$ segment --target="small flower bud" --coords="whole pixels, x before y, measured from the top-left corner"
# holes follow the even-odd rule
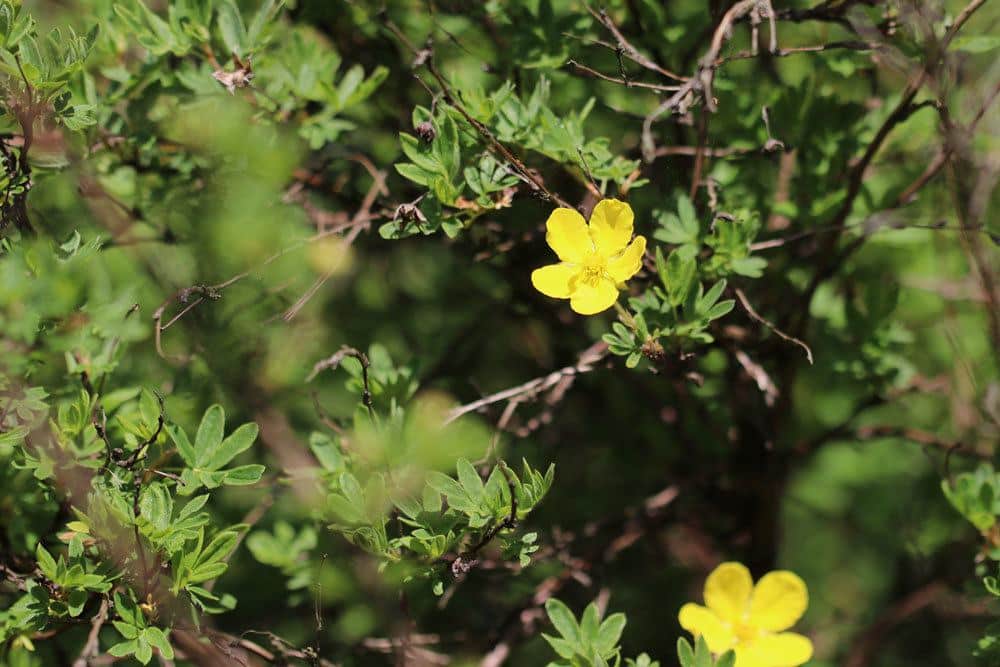
[[[430,143],[436,138],[436,132],[432,123],[428,121],[424,121],[416,126],[415,130],[420,139],[426,143]]]

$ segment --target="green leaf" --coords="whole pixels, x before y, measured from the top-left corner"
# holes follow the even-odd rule
[[[136,640],[137,643],[134,655],[136,659],[144,665],[149,663],[152,657],[152,649],[149,643],[147,642],[140,636],[140,638]]]
[[[573,659],[577,654],[576,645],[564,639],[551,636],[542,632],[542,636],[545,640],[560,657],[567,659]]]
[[[196,434],[194,448],[197,467],[203,468],[213,455],[216,449],[222,443],[225,420],[224,409],[219,404],[214,404],[205,412]]]
[[[240,535],[235,531],[229,530],[225,530],[217,534],[205,547],[200,554],[198,560],[198,564],[202,565],[225,559],[237,544]]]
[[[57,574],[58,570],[56,561],[48,551],[44,547],[40,542],[36,548],[36,558],[39,568],[44,576],[53,581],[57,579]]]
[[[265,466],[260,464],[247,464],[224,471],[223,483],[227,485],[236,486],[241,486],[255,484],[260,480],[265,470]]]
[[[694,667],[713,667],[713,661],[711,653],[703,635],[699,635],[696,640],[695,650]]]
[[[714,284],[703,297],[698,300],[697,310],[701,312],[707,312],[716,302],[724,291],[727,283],[725,279],[721,279]]]
[[[134,639],[130,639],[126,641],[118,643],[110,647],[107,652],[114,657],[123,657],[134,654],[137,649],[139,643]]]
[[[129,623],[115,620],[111,623],[121,635],[127,639],[134,639],[138,637],[139,633],[139,628]]]
[[[188,583],[198,583],[211,580],[216,578],[220,575],[225,572],[228,567],[226,563],[219,562],[209,563],[210,564],[201,565],[193,569],[187,579]]]
[[[434,490],[450,498],[455,497],[464,496],[465,494],[462,486],[453,478],[437,471],[431,471],[427,477],[427,484]]]
[[[585,609],[580,622],[580,637],[581,643],[585,648],[596,647],[600,623],[600,613],[596,603],[591,603]]]
[[[753,278],[761,277],[763,274],[763,270],[767,265],[767,261],[759,257],[744,257],[733,259],[730,263],[730,267],[733,272],[741,275]]]
[[[398,163],[393,166],[401,175],[419,185],[429,186],[435,175],[414,164],[408,163]]]
[[[365,80],[361,82],[347,98],[342,102],[345,109],[356,105],[370,97],[385,80],[388,77],[389,71],[386,67],[379,65],[373,70]]]
[[[360,64],[355,64],[347,70],[341,79],[337,87],[336,95],[337,101],[336,108],[343,109],[346,105],[346,101],[357,88],[365,76],[363,68]]]
[[[284,0],[264,0],[254,16],[247,30],[247,38],[249,44],[254,45],[259,39],[263,30],[272,19],[284,3]]]
[[[705,319],[712,320],[717,319],[729,313],[734,307],[736,301],[729,299],[731,300],[725,300],[718,303],[711,307],[705,315]]]
[[[1000,35],[993,34],[991,35],[965,35],[957,37],[951,42],[951,49],[976,54],[988,52],[1000,47]]]
[[[161,414],[159,401],[155,394],[149,390],[144,388],[141,392],[140,396],[139,405],[140,416],[151,433],[155,430]]]
[[[609,655],[617,646],[627,621],[625,614],[621,613],[616,613],[607,617],[601,625],[594,644],[603,655]]]
[[[697,232],[697,215],[693,204],[689,197],[682,193],[678,198],[677,207],[679,219],[685,229],[693,229]]]
[[[141,612],[130,598],[125,597],[119,593],[114,593],[115,607],[115,611],[120,618],[127,623],[138,627],[145,626],[144,619]]]
[[[204,507],[209,498],[209,494],[206,493],[198,496],[191,500],[182,508],[178,514],[177,520],[179,521],[188,517],[194,514]]]
[[[457,463],[457,468],[458,478],[463,488],[470,498],[477,502],[482,502],[485,495],[485,487],[478,473],[472,465],[465,459],[459,459]]]
[[[693,647],[691,645],[685,638],[682,637],[677,640],[677,651],[678,657],[681,667],[694,667],[694,660],[695,660]]]
[[[140,515],[156,527],[161,530],[167,527],[171,520],[173,508],[173,500],[163,483],[151,483],[143,489],[140,501]]]
[[[251,447],[258,436],[259,428],[256,423],[250,422],[239,427],[232,434],[226,438],[208,455],[204,458],[201,467],[212,472],[218,470],[227,464],[236,456]]]
[[[697,266],[693,253],[685,247],[676,249],[670,253],[666,263],[666,276],[661,278],[667,291],[670,302],[675,307],[685,302],[695,285]]]
[[[545,609],[548,617],[556,629],[562,636],[562,637],[576,645],[580,645],[580,632],[574,615],[568,607],[562,602],[555,598],[551,598],[545,602]]]
[[[67,598],[67,609],[70,617],[73,618],[78,617],[82,612],[89,598],[88,592],[85,590],[75,589],[77,590],[71,590]]]
[[[143,639],[151,645],[157,648],[164,659],[171,660],[174,658],[174,652],[164,632],[159,627],[151,626],[144,629],[142,635]]]
[[[248,40],[248,34],[238,7],[233,0],[223,0],[217,7],[218,15],[218,25],[221,36],[229,51],[241,57],[247,52]]]

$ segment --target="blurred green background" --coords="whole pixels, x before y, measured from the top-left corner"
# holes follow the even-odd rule
[[[984,539],[946,502],[940,482],[993,457],[1000,430],[998,354],[985,275],[997,276],[998,248],[986,233],[957,231],[969,189],[977,184],[987,232],[996,233],[997,113],[987,111],[949,166],[899,209],[889,203],[924,170],[942,145],[941,115],[925,107],[894,129],[865,178],[844,241],[868,237],[804,305],[800,299],[818,266],[823,232],[759,253],[769,262],[762,278],[734,280],[761,315],[785,328],[799,321],[816,363],[736,308],[674,376],[614,360],[578,377],[560,401],[525,401],[499,440],[504,459],[556,466],[555,484],[525,528],[539,532],[543,557],[526,569],[478,567],[440,598],[423,582],[407,583],[407,608],[364,553],[327,529],[288,484],[218,491],[214,512],[236,523],[269,493],[275,501],[250,534],[284,525],[316,536],[298,572],[319,588],[287,590],[288,577],[242,548],[216,590],[236,594],[239,606],[211,622],[230,633],[270,630],[298,646],[318,639],[326,657],[346,665],[401,664],[369,639],[409,630],[434,639],[426,648],[458,665],[474,665],[512,631],[511,665],[544,665],[551,657],[542,616],[516,631],[543,581],[578,613],[594,597],[629,615],[623,643],[626,656],[643,651],[672,666],[681,604],[701,600],[701,580],[721,560],[743,560],[758,576],[779,566],[800,573],[810,588],[810,608],[800,628],[816,643],[815,665],[965,665],[992,615],[981,584]],[[44,24],[102,28],[74,96],[98,90],[98,124],[78,135],[41,131],[32,150],[36,181],[27,201],[39,248],[76,239],[99,244],[64,263],[38,250],[41,280],[27,281],[14,262],[0,261],[3,365],[58,398],[73,393],[63,351],[116,387],[153,386],[165,394],[167,413],[191,432],[208,404],[223,403],[232,423],[261,422],[263,443],[244,457],[293,474],[311,434],[354,415],[358,397],[341,370],[306,380],[315,363],[347,344],[365,350],[378,344],[426,392],[441,392],[462,404],[567,366],[608,329],[613,313],[586,319],[532,289],[529,272],[552,258],[538,231],[554,205],[520,189],[509,208],[490,211],[453,239],[441,233],[389,240],[377,229],[425,191],[395,171],[414,107],[446,103],[388,23],[420,47],[431,41],[436,64],[460,95],[510,82],[525,100],[543,78],[551,83],[548,107],[561,118],[596,100],[584,124],[586,138],[606,138],[611,154],[639,161],[642,121],[660,99],[656,92],[582,76],[566,60],[620,77],[612,36],[576,1],[457,2],[298,0],[279,10],[272,40],[252,54],[254,86],[231,93],[212,79],[207,50],[153,57],[115,16],[111,0],[24,2]],[[822,229],[844,198],[846,177],[927,55],[929,32],[939,35],[965,3],[832,2],[822,6],[849,5],[841,20],[778,21],[782,48],[863,39],[884,44],[877,50],[840,49],[729,62],[719,68],[706,145],[736,151],[706,162],[723,207],[755,211],[766,224],[762,240]],[[621,0],[607,8],[632,44],[672,71],[691,74],[728,2]],[[998,82],[997,50],[973,46],[948,50],[942,76],[917,97],[946,103],[955,122],[967,126]],[[680,153],[638,166],[649,183],[627,193],[639,233],[652,238],[659,218],[691,184],[694,157]],[[154,345],[153,312],[188,286],[221,284],[246,271],[247,275],[164,330],[161,358]],[[310,80],[337,82],[354,66],[386,78],[364,100],[340,110],[309,93]],[[537,151],[518,151],[549,187],[577,206],[595,202],[576,172]],[[698,126],[665,118],[654,126],[659,147],[697,145]],[[351,223],[372,188],[372,222],[347,243],[340,234],[303,244],[311,235]],[[13,507],[3,507],[8,537],[23,552],[47,520],[23,522]],[[961,34],[995,40],[1000,8],[989,2],[971,18]],[[736,358],[740,350],[768,371],[779,394],[771,406]],[[749,48],[747,25],[738,25],[722,56]],[[623,66],[635,80],[664,82],[626,59]],[[653,510],[643,503],[667,488],[677,497]],[[480,417],[492,430],[506,404],[498,402]],[[784,144],[784,152],[758,150],[770,136]],[[61,664],[58,657],[39,641],[43,664]],[[799,1],[774,3],[779,12],[812,7]],[[218,38],[209,49],[230,69]],[[258,3],[239,2],[249,17]]]

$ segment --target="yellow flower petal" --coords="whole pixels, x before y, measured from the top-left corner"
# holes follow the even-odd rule
[[[743,643],[733,647],[736,655],[735,667],[775,667],[770,663],[762,660],[760,653],[754,650],[751,644]]]
[[[794,625],[804,613],[808,605],[808,592],[805,582],[797,575],[789,571],[774,571],[761,578],[753,591],[750,609],[750,623],[758,627],[775,632],[787,629]]]
[[[706,605],[723,620],[731,622],[741,621],[744,614],[747,610],[753,588],[753,582],[749,570],[742,564],[735,562],[726,562],[718,566],[707,578],[704,587],[704,597]]]
[[[703,636],[710,650],[715,653],[720,653],[730,648],[734,644],[735,638],[733,634],[714,613],[705,607],[696,604],[688,603],[681,608],[678,617],[681,626],[696,637]]]
[[[781,633],[761,637],[750,643],[741,645],[736,650],[737,656],[736,667],[797,667],[809,661],[813,653],[813,644],[807,637],[794,633]]]
[[[577,211],[567,208],[557,208],[549,217],[546,224],[547,229],[546,240],[548,244],[556,253],[561,261],[579,263],[594,250],[593,243],[590,237],[585,220]]]
[[[593,315],[608,309],[618,300],[618,290],[615,283],[611,279],[603,278],[592,284],[581,280],[576,282],[575,289],[571,296],[571,309],[582,315]]]
[[[569,264],[561,263],[544,266],[534,271],[531,276],[531,282],[538,291],[550,297],[563,299],[569,298],[574,290],[572,283],[580,272],[579,267]]]
[[[595,206],[590,219],[590,233],[597,251],[605,257],[610,257],[619,253],[625,248],[632,236],[633,230],[634,213],[629,205],[616,199],[604,199]]]
[[[646,245],[646,239],[642,236],[637,236],[625,250],[622,255],[609,261],[607,268],[608,272],[614,280],[620,283],[626,281],[638,272],[642,266],[642,260]]]

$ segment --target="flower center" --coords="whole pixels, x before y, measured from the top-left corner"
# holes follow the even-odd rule
[[[606,260],[597,253],[593,253],[585,259],[581,265],[581,280],[585,283],[593,287],[597,286],[604,276],[606,272]]]
[[[754,626],[748,623],[740,622],[733,623],[733,631],[737,638],[741,642],[746,642],[755,639],[760,635],[760,631]]]

